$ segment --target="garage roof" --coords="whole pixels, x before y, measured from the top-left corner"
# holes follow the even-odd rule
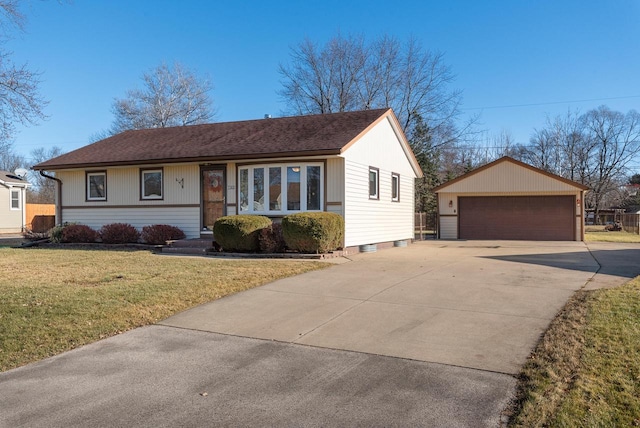
[[[538,193],[589,190],[587,186],[532,166],[507,156],[485,165],[434,188],[434,192],[466,193],[483,192],[499,193],[504,192],[534,192]]]

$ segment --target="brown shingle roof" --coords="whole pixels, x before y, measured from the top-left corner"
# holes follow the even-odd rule
[[[35,170],[48,170],[81,167],[181,162],[188,161],[250,159],[257,158],[339,154],[342,149],[368,127],[386,113],[389,109],[374,110],[244,121],[126,131],[34,166]]]

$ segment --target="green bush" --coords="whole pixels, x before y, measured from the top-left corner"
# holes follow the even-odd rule
[[[72,222],[66,222],[62,224],[54,226],[53,228],[48,231],[50,242],[56,243],[60,243],[62,242],[63,230],[68,226],[75,225],[78,223]]]
[[[343,217],[334,213],[322,212],[311,212],[307,213],[301,213],[285,216],[282,221],[283,234],[286,245],[289,249],[305,253],[324,253],[338,249],[342,246],[344,235],[344,221]]]
[[[222,248],[225,251],[251,252],[255,252],[259,251],[259,235],[261,230],[271,226],[271,221],[268,217],[253,215],[235,215],[221,217],[216,220],[213,229],[215,240]]]

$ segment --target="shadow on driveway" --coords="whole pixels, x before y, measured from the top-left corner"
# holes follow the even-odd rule
[[[596,273],[596,277],[621,278],[616,284],[610,283],[605,286],[619,285],[640,275],[640,244],[595,243],[587,243],[591,255],[600,266]],[[479,256],[483,258],[544,266],[579,271],[593,271],[592,265],[585,258],[585,252],[571,252],[567,253],[533,254],[498,255],[494,256]]]

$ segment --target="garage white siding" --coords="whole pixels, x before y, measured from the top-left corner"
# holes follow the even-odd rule
[[[458,239],[458,220],[457,216],[441,216],[439,220],[440,235],[440,239]]]
[[[531,194],[535,193],[544,194],[559,192],[575,192],[579,190],[576,186],[536,170],[523,167],[521,163],[517,164],[503,161],[495,164],[491,167],[477,172],[471,172],[473,179],[461,180],[446,186],[446,192],[455,193],[487,193],[514,194],[521,193]]]

